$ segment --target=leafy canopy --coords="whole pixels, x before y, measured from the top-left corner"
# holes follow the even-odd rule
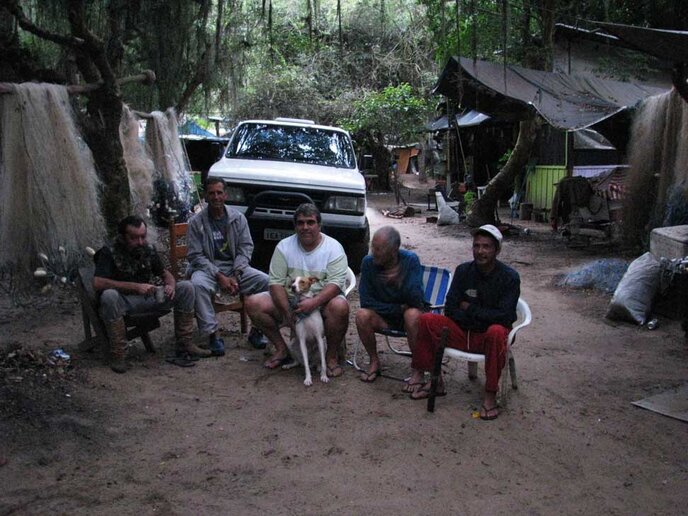
[[[433,105],[428,99],[414,92],[413,88],[408,83],[403,83],[397,86],[389,86],[379,91],[368,91],[363,98],[354,102],[352,114],[338,123],[352,133],[365,132],[381,134],[387,136],[387,143],[407,143],[417,139],[416,133],[420,130],[431,112]]]

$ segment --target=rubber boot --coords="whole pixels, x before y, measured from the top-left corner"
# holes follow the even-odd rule
[[[122,317],[108,324],[105,324],[110,346],[110,367],[112,371],[122,374],[126,372],[128,368],[125,359],[127,343],[126,332],[126,326]]]
[[[175,311],[174,316],[176,347],[177,355],[187,353],[192,357],[207,357],[211,356],[211,351],[201,348],[194,343],[192,339],[193,327],[195,318],[193,313],[188,313]]]

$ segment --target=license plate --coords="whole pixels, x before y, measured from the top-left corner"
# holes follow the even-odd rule
[[[295,233],[291,230],[275,229],[269,228],[265,228],[263,238],[267,241],[278,241],[288,237]]]

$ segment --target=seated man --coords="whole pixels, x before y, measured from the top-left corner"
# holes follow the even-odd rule
[[[400,248],[400,236],[398,231],[389,225],[380,229],[374,234],[371,244],[371,255],[366,256],[362,261],[359,290],[361,307],[356,314],[356,323],[359,336],[370,358],[369,369],[359,377],[363,382],[373,382],[380,374],[381,367],[377,351],[375,332],[384,329],[406,330],[409,347],[413,353],[415,346],[419,318],[425,305],[423,296],[421,264],[416,254]],[[403,392],[411,392],[413,385],[405,384]]]
[[[219,326],[213,305],[213,299],[218,289],[231,295],[242,294],[247,296],[268,290],[268,275],[248,265],[253,251],[253,244],[247,221],[243,214],[225,204],[227,198],[224,179],[211,177],[206,182],[205,196],[208,206],[190,219],[188,227],[187,238],[189,269],[195,292],[195,308],[200,334],[208,337],[209,348],[214,356],[221,356],[225,355],[224,342],[217,334]]]
[[[506,361],[506,343],[510,327],[517,318],[516,309],[520,293],[520,278],[516,271],[496,259],[501,249],[502,233],[494,225],[483,225],[474,232],[473,243],[473,261],[461,264],[456,268],[445,304],[445,315],[424,314],[420,317],[416,348],[413,353],[411,383],[422,382],[424,372],[432,370],[435,353],[439,346],[442,328],[448,326],[449,332],[447,346],[464,351],[484,354],[486,379],[484,399],[480,413],[481,419],[490,420],[498,416],[496,397],[500,375]],[[430,386],[430,381],[411,394],[412,399],[423,399],[428,397]],[[441,377],[438,382],[437,395],[447,394]]]
[[[321,310],[324,322],[327,345],[326,357],[328,377],[337,377],[344,373],[338,361],[338,349],[344,338],[348,326],[349,304],[343,294],[348,266],[346,254],[340,243],[321,232],[321,214],[315,205],[306,203],[299,206],[294,214],[296,234],[279,241],[270,263],[270,292],[246,300],[247,311],[254,325],[263,331],[276,348],[275,353],[264,364],[265,368],[276,369],[288,360],[288,348],[279,330],[282,325],[290,326],[293,335],[298,314]],[[315,277],[319,280],[310,289],[316,296],[303,299],[291,311],[289,300],[293,298],[288,282],[298,276]]]
[[[174,307],[174,318],[177,358],[184,359],[196,356],[209,356],[210,352],[197,347],[192,341],[194,313],[194,293],[192,285],[186,281],[176,282],[172,274],[165,269],[159,255],[146,241],[147,229],[145,222],[139,216],[129,216],[121,220],[118,226],[118,237],[112,248],[104,247],[97,252],[94,258],[96,263],[93,285],[100,298],[99,312],[104,321],[110,344],[111,368],[115,373],[124,373],[127,369],[125,358],[127,342],[124,316],[129,314],[144,313]],[[161,278],[163,282],[164,296],[156,295],[156,286],[153,278]]]

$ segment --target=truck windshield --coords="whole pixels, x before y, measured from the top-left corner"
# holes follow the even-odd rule
[[[352,146],[348,135],[342,132],[313,127],[306,127],[253,123],[241,124],[237,129],[226,152],[227,158],[285,161],[320,165],[343,168],[355,168],[355,161]]]

